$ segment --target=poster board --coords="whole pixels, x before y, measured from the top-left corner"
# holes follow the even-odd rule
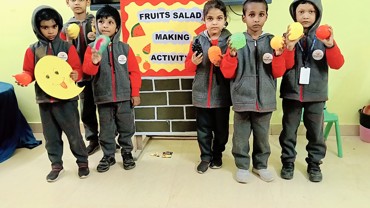
[[[143,76],[194,76],[194,72],[188,71],[184,68],[184,63],[193,37],[197,34],[205,30],[205,26],[202,20],[203,6],[206,0],[180,0],[175,2],[172,0],[142,0],[140,1],[129,0],[125,1],[121,1],[120,6],[122,21],[122,39],[130,45],[136,55],[139,66]]]

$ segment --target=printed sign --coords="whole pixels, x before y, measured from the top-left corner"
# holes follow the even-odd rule
[[[136,54],[136,58],[143,76],[193,76],[194,72],[187,71],[184,64],[189,48],[191,42],[195,36],[206,29],[203,20],[203,6],[206,0],[180,0],[175,2],[172,0],[147,0],[139,1],[130,0],[126,1],[121,1],[120,8],[121,8],[122,26],[123,41],[128,43]]]

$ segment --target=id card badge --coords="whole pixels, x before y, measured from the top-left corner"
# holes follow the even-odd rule
[[[302,67],[300,71],[300,75],[299,84],[309,84],[310,72],[310,68],[306,67]]]

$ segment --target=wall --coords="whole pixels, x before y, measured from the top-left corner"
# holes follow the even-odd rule
[[[367,89],[370,89],[370,73],[367,71],[370,70],[369,54],[370,42],[367,38],[370,37],[370,27],[363,24],[370,22],[370,18],[367,14],[370,2],[366,0],[358,0],[351,3],[342,4],[343,1],[323,0],[324,12],[322,23],[327,23],[333,26],[335,38],[345,56],[346,62],[343,68],[338,71],[330,70],[329,95],[330,100],[327,104],[329,110],[338,113],[342,125],[358,125],[358,109],[366,104],[370,104],[370,94]],[[22,70],[23,58],[26,49],[28,45],[36,41],[36,39],[31,28],[30,19],[33,9],[39,5],[46,4],[56,8],[62,15],[65,21],[71,16],[71,12],[63,0],[58,1],[42,0],[19,0],[3,2],[3,10],[0,15],[4,25],[1,30],[0,46],[0,59],[2,64],[0,66],[0,81],[11,83],[15,83],[11,75],[18,73]],[[292,22],[288,10],[291,0],[275,0],[269,6],[269,18],[265,26],[265,31],[274,34],[281,35],[286,29],[287,25]],[[33,123],[39,123],[40,119],[34,93],[33,85],[26,88],[15,86],[15,89],[20,107],[28,122]],[[229,24],[228,28],[233,32],[237,32],[244,31],[246,27],[241,21],[241,17],[229,12]],[[278,109],[274,114],[272,120],[272,125],[280,125],[282,113],[280,101],[278,99]],[[231,6],[237,13],[241,13],[241,6]]]
[[[196,128],[195,117],[195,108],[192,104],[192,91],[191,93],[193,79],[190,77],[185,78],[171,77],[144,77],[141,90],[141,105],[135,108],[136,128],[136,134],[153,135],[195,135]]]

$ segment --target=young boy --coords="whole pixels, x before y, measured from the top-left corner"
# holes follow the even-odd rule
[[[88,161],[88,157],[87,153],[80,130],[79,121],[79,117],[77,105],[78,96],[67,100],[60,100],[50,96],[43,91],[35,81],[36,102],[39,104],[40,115],[43,129],[43,133],[46,141],[45,145],[52,168],[51,172],[45,177],[49,183],[57,180],[63,170],[63,162],[62,160],[63,150],[62,131],[67,136],[72,153],[76,157],[78,166],[78,174],[80,178],[86,178],[89,174]],[[34,80],[34,70],[37,62],[46,55],[52,55],[68,59],[66,60],[73,70],[70,75],[75,82],[82,77],[81,64],[77,52],[74,46],[60,39],[59,36],[63,23],[62,17],[57,11],[50,7],[44,6],[40,6],[34,10],[32,17],[32,26],[38,40],[27,49],[24,59],[23,72],[28,75]],[[21,83],[17,83],[23,86]]]
[[[323,40],[316,37],[315,33],[320,23],[322,15],[322,7],[321,0],[294,0],[290,6],[290,13],[294,21],[300,22],[304,28],[304,34],[295,50],[296,61],[294,67],[288,70],[283,77],[280,89],[284,116],[282,120],[283,126],[279,139],[282,150],[281,160],[282,164],[281,177],[288,180],[293,178],[296,153],[295,149],[297,138],[297,130],[300,124],[302,108],[304,108],[303,122],[307,130],[306,137],[308,141],[306,148],[308,155],[305,161],[308,163],[307,170],[310,182],[320,182],[322,179],[322,174],[319,166],[326,153],[326,146],[323,135],[323,112],[326,100],[328,99],[328,67],[335,69],[339,69],[344,63],[344,59],[336,43],[333,38],[333,29],[330,27],[331,36],[327,39]],[[308,77],[310,82],[304,82]]]
[[[96,21],[97,35],[101,34],[110,37],[111,41],[107,49],[100,54],[93,48],[93,44],[89,45],[86,51],[83,66],[83,70],[85,74],[93,75],[93,84],[94,100],[97,105],[98,109],[100,124],[100,132],[99,139],[102,150],[104,154],[97,167],[97,172],[107,172],[111,166],[115,164],[115,141],[116,131],[119,133],[118,142],[121,147],[121,153],[123,160],[123,168],[127,170],[134,168],[135,164],[131,152],[133,149],[131,138],[134,134],[135,130],[133,107],[140,104],[139,90],[141,86],[141,74],[134,53],[129,45],[120,41],[121,21],[119,13],[116,9],[107,5],[97,11],[96,16]]]
[[[276,78],[283,75],[286,69],[285,64],[285,58],[290,60],[294,59],[294,52],[287,52],[283,54],[283,50],[274,51],[270,45],[270,41],[274,35],[263,32],[263,28],[268,16],[268,6],[265,0],[246,0],[243,4],[243,14],[242,19],[247,27],[247,32],[244,33],[247,43],[245,46],[237,51],[237,55],[238,63],[237,67],[223,67],[220,69],[229,69],[223,72],[226,78],[232,78],[230,85],[234,113],[234,128],[232,152],[237,167],[236,180],[241,183],[247,183],[251,181],[251,175],[249,171],[250,163],[249,149],[250,151],[249,138],[253,130],[253,151],[252,155],[253,167],[252,172],[259,176],[264,181],[269,182],[274,180],[273,174],[267,169],[269,155],[270,157],[269,132],[270,120],[273,112],[276,108]],[[228,53],[224,59],[231,60]],[[233,50],[229,54],[233,57]],[[226,61],[222,63],[231,63],[231,61]]]
[[[73,12],[73,16],[70,20],[65,23],[61,34],[61,38],[73,44],[76,48],[82,64],[87,45],[95,40],[95,32],[93,32],[94,20],[94,16],[86,12],[86,8],[90,5],[90,0],[66,0],[67,4]],[[88,154],[91,155],[96,152],[99,148],[98,135],[98,124],[96,112],[96,106],[93,99],[93,95],[91,81],[91,76],[84,74],[82,81],[78,83],[81,86],[85,86],[84,90],[80,95],[80,101],[81,119],[84,125],[85,133],[85,139],[90,142],[87,147]],[[76,24],[80,26],[79,34],[73,34],[73,31],[66,29],[72,24]]]

